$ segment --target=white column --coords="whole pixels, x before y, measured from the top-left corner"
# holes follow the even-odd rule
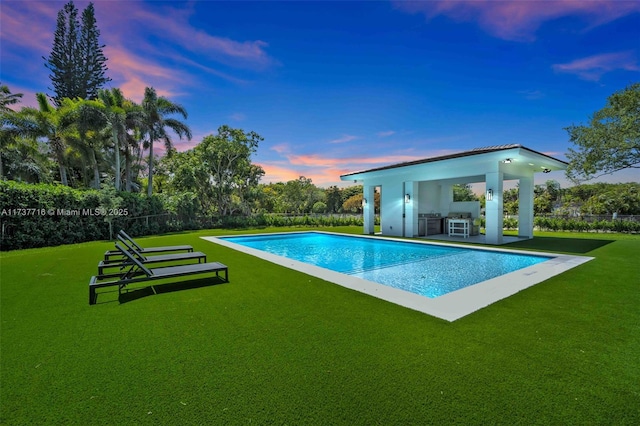
[[[363,233],[366,234],[373,235],[375,232],[374,224],[375,226],[375,186],[367,185],[363,185],[363,220],[364,224],[363,228]]]
[[[404,226],[404,237],[414,237],[418,236],[418,215],[419,205],[418,201],[419,187],[418,182],[405,182],[404,189],[405,187]],[[405,197],[408,195],[408,199]]]
[[[445,216],[449,213],[450,205],[453,201],[453,184],[445,183],[441,185],[439,205],[438,211],[444,216]]]
[[[534,218],[534,182],[533,175],[529,177],[523,177],[519,179],[519,191],[518,198],[519,202],[518,223],[518,236],[522,238],[533,238]]]
[[[403,214],[405,214],[404,189],[404,185],[402,181],[386,180],[381,186],[381,232],[383,235],[396,236],[403,236],[404,221]]]
[[[490,172],[485,174],[486,188],[486,193],[487,197],[485,211],[485,232],[487,244],[502,244],[503,240],[503,172]],[[488,200],[488,193],[492,193],[492,199]]]

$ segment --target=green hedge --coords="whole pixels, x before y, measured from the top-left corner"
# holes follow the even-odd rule
[[[361,216],[325,216],[321,215],[313,216],[286,216],[271,214],[263,214],[258,220],[262,221],[264,226],[275,227],[308,226],[320,226],[324,227],[339,226],[363,226],[363,220]]]
[[[534,220],[534,226],[540,230],[549,231],[593,232],[608,232],[631,233],[640,233],[640,222],[628,220],[601,220],[589,222],[581,219],[567,218],[559,218],[537,217]]]
[[[10,181],[1,181],[0,186],[0,217],[2,224],[1,249],[6,250],[73,243],[104,238],[108,231],[108,226],[101,217],[83,213],[93,212],[100,207],[100,195],[98,191],[78,191],[64,186],[40,184],[36,185],[26,184]]]
[[[140,235],[168,231],[153,221],[149,224],[132,221],[131,217],[160,214],[165,211],[162,201],[156,196],[149,198],[140,194],[124,193],[116,193],[112,190],[76,190],[62,185],[40,184],[28,184],[11,181],[0,181],[0,219],[1,223],[0,250],[8,250],[30,248],[83,242],[110,238],[110,223],[113,230],[125,228],[134,235]]]
[[[235,229],[241,228],[315,226],[329,227],[334,226],[363,226],[362,216],[328,216],[324,215],[286,216],[275,214],[262,214],[250,216],[208,217],[197,217],[197,200],[195,194],[188,193],[172,196],[161,195],[149,197],[143,194],[123,192],[116,193],[114,189],[94,190],[77,190],[61,185],[39,184],[35,185],[9,181],[0,181],[0,217],[1,229],[0,250],[9,250],[40,247],[108,239],[119,229],[125,229],[133,236],[138,236],[184,230],[222,228]],[[601,220],[589,222],[581,219],[536,217],[533,224],[537,229],[549,231],[640,233],[640,222],[625,220]],[[504,217],[504,229],[516,229],[518,225],[516,218]]]
[[[10,250],[40,247],[109,239],[120,229],[125,229],[131,236],[138,236],[184,230],[223,228],[326,226],[362,225],[362,217],[304,216],[290,217],[272,214],[263,214],[251,216],[209,217],[196,217],[197,201],[193,192],[172,196],[163,195],[148,197],[144,194],[117,192],[113,189],[93,190],[76,190],[62,185],[40,184],[28,184],[11,181],[0,181],[0,213],[1,229],[0,250]]]
[[[250,216],[234,216],[203,218],[198,219],[200,229],[207,228],[215,228],[238,229],[249,228],[272,227],[308,227],[363,226],[363,218],[354,216],[335,216],[315,215],[293,216],[286,216],[278,214],[267,214],[263,213]]]

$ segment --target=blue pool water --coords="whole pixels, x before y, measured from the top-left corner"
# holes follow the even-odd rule
[[[379,239],[308,232],[303,233],[280,234],[228,237],[220,238],[227,241],[332,270],[432,298],[551,259],[550,257],[533,255],[509,253]]]

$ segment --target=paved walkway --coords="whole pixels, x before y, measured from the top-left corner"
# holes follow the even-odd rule
[[[446,234],[438,234],[425,237],[419,237],[420,239],[429,240],[460,243],[465,243],[486,244],[486,236],[482,234],[474,236],[470,236],[466,238],[459,236],[451,236],[451,237]],[[519,241],[525,239],[515,236],[503,236],[503,243],[501,244],[506,244]]]

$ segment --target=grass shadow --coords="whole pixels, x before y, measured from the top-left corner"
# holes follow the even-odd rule
[[[171,283],[152,285],[140,288],[135,288],[128,290],[124,288],[119,296],[118,301],[122,304],[130,302],[158,294],[163,294],[217,285],[227,283],[222,277],[211,277]]]
[[[504,247],[536,250],[567,253],[584,254],[616,241],[614,240],[592,239],[547,237],[537,236],[532,239],[524,240],[504,245]]]

